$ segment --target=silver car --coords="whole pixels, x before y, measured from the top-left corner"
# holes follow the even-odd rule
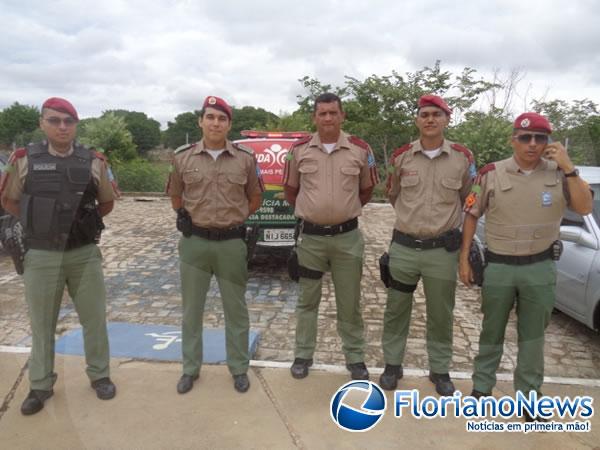
[[[583,217],[567,208],[561,224],[560,237],[564,246],[564,250],[560,259],[557,263],[557,279],[555,308],[581,322],[590,328],[596,330],[600,330],[600,167],[587,167],[579,166],[580,175],[590,186],[594,193],[594,205],[593,212]],[[476,235],[481,243],[485,243],[485,217],[481,217],[478,223]]]

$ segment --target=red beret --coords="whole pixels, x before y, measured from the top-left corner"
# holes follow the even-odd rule
[[[440,97],[436,95],[424,95],[419,98],[418,106],[419,108],[427,106],[432,106],[437,107],[443,110],[447,115],[451,115],[452,111],[445,101]]]
[[[42,110],[46,108],[68,114],[73,118],[78,121],[79,121],[78,115],[76,110],[70,102],[65,99],[56,97],[48,98],[42,105]]]
[[[514,129],[519,129],[531,131],[538,131],[545,132],[551,135],[552,131],[552,127],[547,118],[538,113],[532,112],[527,112],[518,116],[515,121],[513,125]]]
[[[214,96],[208,96],[205,100],[203,105],[203,109],[207,107],[211,107],[219,110],[225,113],[228,117],[231,122],[232,116],[232,109],[230,105],[224,100],[218,97]]]

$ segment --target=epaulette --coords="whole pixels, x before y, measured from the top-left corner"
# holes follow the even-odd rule
[[[358,137],[353,135],[351,135],[348,139],[351,143],[360,147],[365,150],[369,150],[369,146],[367,142],[364,141]]]
[[[13,162],[18,159],[25,157],[27,154],[27,148],[17,148],[10,156],[8,162],[9,163]]]
[[[97,151],[92,151],[94,157],[106,163],[107,162],[107,158],[105,154],[101,152]]]
[[[237,143],[232,143],[233,147],[240,151],[242,151],[252,156],[254,156],[254,151],[250,148],[241,144]]]
[[[290,148],[290,150],[295,147],[307,143],[312,139],[312,135],[308,135],[301,138],[300,138],[293,142]]]
[[[469,163],[473,163],[474,162],[474,158],[472,152],[467,148],[459,144],[455,143],[453,143],[452,145],[451,143],[451,148],[456,151],[463,153],[467,159]]]
[[[410,144],[405,144],[405,145],[395,150],[394,151],[390,159],[390,162],[392,162],[395,158],[404,153],[408,151],[412,148],[412,144],[408,143]]]
[[[487,173],[496,169],[495,164],[493,163],[489,163],[480,169],[479,174],[481,176],[485,175]]]
[[[186,150],[193,148],[196,144],[194,143],[190,144],[185,144],[175,149],[174,154],[177,154]]]

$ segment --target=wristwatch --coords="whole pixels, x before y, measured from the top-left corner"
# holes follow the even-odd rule
[[[565,177],[578,177],[579,175],[579,171],[576,167],[573,171],[564,174]]]

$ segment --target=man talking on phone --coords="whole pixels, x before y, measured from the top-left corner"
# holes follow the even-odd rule
[[[511,141],[513,154],[510,158],[484,166],[479,172],[471,191],[465,202],[465,214],[462,246],[459,261],[460,280],[468,286],[473,282],[473,275],[467,259],[478,218],[485,213],[486,261],[482,291],[482,304],[483,320],[478,353],[474,363],[472,395],[477,398],[490,395],[496,382],[496,372],[502,356],[505,331],[510,312],[516,302],[518,341],[518,354],[514,377],[514,388],[527,396],[531,390],[540,393],[544,370],[544,332],[549,322],[555,301],[556,261],[560,256],[561,246],[559,239],[560,222],[566,207],[582,215],[592,212],[592,197],[588,184],[583,181],[562,144],[550,141],[551,126],[546,117],[529,111],[517,117],[514,123]],[[525,414],[525,421],[542,420]]]

